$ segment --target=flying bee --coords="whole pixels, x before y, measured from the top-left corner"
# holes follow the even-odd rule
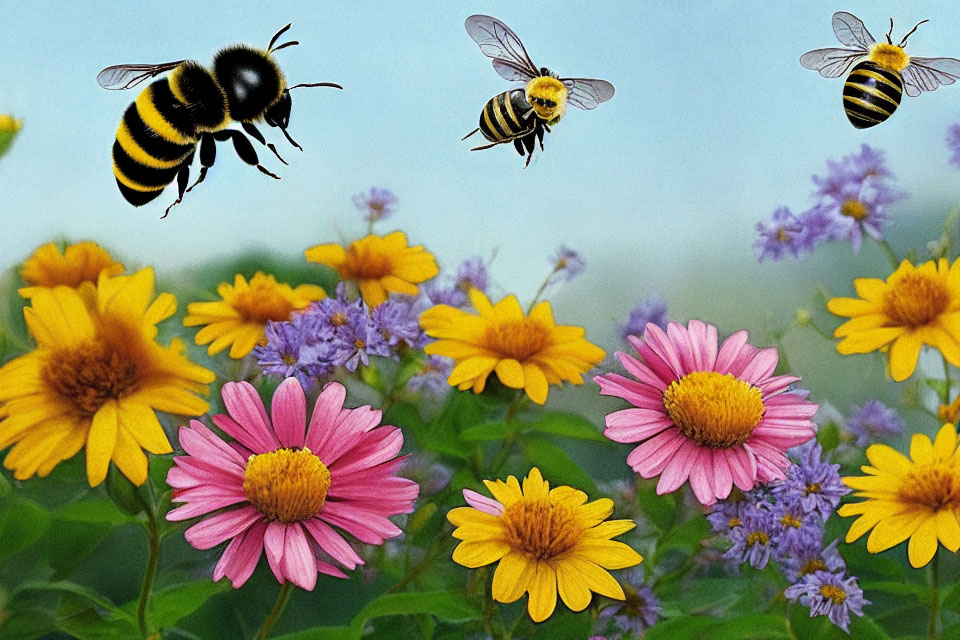
[[[493,59],[492,65],[499,75],[507,80],[525,82],[525,87],[505,91],[487,102],[481,114],[478,127],[462,138],[467,139],[478,131],[492,144],[476,147],[471,150],[487,149],[500,144],[513,142],[519,154],[527,156],[525,167],[529,165],[536,142],[543,150],[543,135],[563,117],[568,103],[580,109],[590,110],[613,97],[615,90],[613,85],[605,80],[577,78],[562,78],[545,67],[536,67],[518,36],[502,22],[490,16],[474,15],[467,18],[465,26],[468,33],[479,46],[483,54]]]
[[[801,56],[800,63],[805,68],[818,71],[823,77],[836,78],[849,72],[843,90],[843,104],[847,117],[855,127],[861,129],[874,126],[888,119],[899,105],[904,88],[908,96],[915,97],[926,91],[934,91],[938,86],[953,84],[960,76],[960,60],[952,58],[928,58],[909,56],[904,50],[907,40],[926,19],[914,26],[896,46],[892,43],[893,19],[890,20],[890,29],[886,35],[887,43],[877,43],[860,19],[847,12],[836,12],[832,18],[833,30],[839,41],[850,48],[828,48],[809,51]]]
[[[152,201],[176,178],[179,196],[167,209],[163,217],[205,178],[216,157],[216,142],[231,141],[240,159],[273,179],[281,179],[261,165],[253,145],[241,131],[227,128],[236,120],[245,132],[270,150],[283,163],[288,165],[253,123],[262,120],[272,127],[278,127],[293,146],[302,149],[287,131],[292,105],[290,90],[301,87],[343,87],[333,83],[310,83],[287,86],[285,78],[271,54],[300,42],[293,40],[274,46],[280,36],[292,26],[288,24],[274,35],[265,50],[240,44],[227,47],[215,54],[212,68],[208,70],[195,61],[183,60],[158,64],[129,64],[107,67],[97,75],[100,87],[113,90],[129,89],[166,71],[171,73],[146,87],[126,110],[118,127],[112,151],[114,175],[120,192],[131,205],[140,206]],[[189,169],[199,144],[200,169],[197,179],[188,189]]]

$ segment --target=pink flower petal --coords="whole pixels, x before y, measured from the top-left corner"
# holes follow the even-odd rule
[[[644,477],[649,479],[660,473],[672,455],[687,439],[675,428],[671,428],[656,435],[635,448],[627,457],[627,464]]]
[[[270,442],[271,444],[267,451],[281,448],[280,444],[275,435],[263,404],[255,388],[250,383],[243,382],[229,382],[223,385],[221,392],[224,404],[230,416],[255,440],[259,442]]]
[[[776,348],[771,347],[769,348],[759,349],[740,372],[730,371],[738,378],[754,385],[769,378],[775,369],[779,358],[778,353]]]
[[[179,431],[179,438],[180,444],[188,454],[217,467],[233,471],[245,469],[246,463],[239,455],[224,442],[211,433],[203,424],[195,420],[191,420],[190,427],[181,427]]]
[[[684,439],[684,441],[671,458],[661,474],[656,490],[658,495],[670,493],[678,489],[688,478],[692,467],[702,447],[694,442]]]
[[[645,348],[640,351],[646,363],[662,378],[666,380],[672,380],[679,379],[688,372],[683,368],[678,347],[670,339],[667,333],[654,324],[645,333]],[[658,359],[668,367],[669,375],[664,376],[661,369],[653,364]],[[668,331],[672,325],[681,326],[677,323],[668,323]]]
[[[276,578],[281,584],[285,582],[285,575],[283,569],[283,558],[287,529],[287,525],[275,521],[267,524],[264,539],[264,547],[270,568]]]
[[[651,385],[631,380],[619,374],[611,373],[595,376],[594,380],[600,387],[600,395],[614,396],[622,398],[637,407],[650,408],[662,407],[662,391]],[[666,385],[659,380],[659,387],[665,389]]]
[[[386,539],[398,536],[403,532],[388,519],[366,509],[359,508],[351,504],[342,502],[328,502],[317,517],[332,525],[342,529],[362,542],[370,544],[381,544]]]
[[[730,373],[731,365],[736,362],[747,342],[749,336],[747,330],[740,330],[731,335],[724,341],[719,350],[715,364],[715,370],[722,374]]]
[[[639,442],[655,435],[673,426],[672,421],[664,414],[663,410],[656,412],[638,408],[621,410],[607,415],[605,419],[606,427],[603,434],[612,441],[624,443]]]
[[[249,579],[256,567],[263,549],[263,541],[266,523],[262,522],[257,522],[246,531],[233,539],[216,565],[213,574],[214,583],[226,576],[231,582],[234,589],[238,589]]]
[[[343,407],[346,394],[345,388],[341,383],[331,382],[326,385],[316,401],[308,428],[305,444],[311,451],[319,456],[325,444],[332,435],[334,427]]]
[[[252,506],[244,506],[238,509],[222,512],[201,521],[187,529],[184,535],[188,542],[194,547],[201,550],[209,549],[242,532],[262,518],[262,514]]]
[[[711,465],[712,454],[708,448],[702,447],[698,453],[697,458],[692,467],[690,475],[689,482],[695,496],[700,503],[705,506],[710,506],[716,502],[714,490],[710,480],[710,475],[712,472],[712,463]]]
[[[734,483],[739,488],[744,491],[750,490],[756,485],[757,477],[757,467],[755,457],[751,450],[746,449],[741,446],[724,450]]]
[[[659,375],[646,364],[627,354],[618,352],[617,356],[626,370],[637,378],[639,382],[649,386],[660,392],[666,388],[667,384],[664,378]]]
[[[354,569],[359,564],[365,563],[345,539],[335,531],[328,524],[317,518],[307,519],[302,523],[321,549],[350,570]]]
[[[316,585],[317,577],[317,559],[309,544],[301,523],[297,522],[287,524],[282,562],[284,575],[294,584],[308,591],[312,591]]]
[[[327,440],[321,444],[321,449],[313,452],[329,467],[332,465],[343,455],[354,447],[362,434],[375,428],[381,423],[381,411],[372,409],[368,406],[362,406],[354,409],[344,409],[340,414],[334,426],[327,432],[329,436]]]
[[[272,418],[277,437],[284,447],[298,449],[304,447],[306,420],[306,401],[303,389],[299,381],[294,377],[289,377],[284,380],[275,391],[272,401]],[[314,570],[314,580],[317,575]]]
[[[243,455],[237,448],[239,445],[253,453],[263,453],[273,451],[279,448],[274,436],[266,434],[257,429],[252,433],[227,414],[217,414],[212,417],[212,422],[237,441],[230,445],[238,454]]]
[[[345,579],[349,577],[341,570],[335,566],[326,562],[317,559],[317,571],[326,575]]]
[[[502,515],[504,508],[500,502],[494,499],[485,496],[469,489],[463,489],[462,493],[467,503],[472,507],[482,512],[490,514],[498,517]]]
[[[403,443],[403,436],[401,430],[392,426],[383,426],[362,434],[355,440],[352,448],[344,452],[341,457],[325,462],[332,473],[347,473],[355,470],[370,468],[395,457],[401,450]]]
[[[713,483],[715,490],[715,496],[720,499],[724,499],[728,497],[732,489],[733,479],[731,471],[724,450],[720,449],[712,451],[712,458],[714,474],[714,479]]]
[[[236,469],[233,465],[229,465],[225,468],[219,468],[199,459],[187,456],[174,457],[175,466],[168,471],[167,480],[168,485],[176,489],[185,489],[201,485],[215,485],[225,487],[238,486],[243,484],[243,470]]]
[[[166,519],[170,521],[181,521],[204,515],[210,512],[247,501],[247,497],[242,491],[222,494],[216,494],[208,493],[199,497],[195,495],[185,495],[192,491],[206,491],[205,487],[198,487],[194,489],[189,489],[177,495],[173,500],[190,503],[167,512]]]

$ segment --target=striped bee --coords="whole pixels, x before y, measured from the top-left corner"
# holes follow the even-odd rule
[[[843,104],[847,117],[855,127],[861,129],[874,126],[888,119],[898,107],[904,90],[908,96],[915,97],[926,91],[934,91],[938,86],[953,84],[960,76],[960,60],[952,58],[927,58],[908,56],[904,50],[907,40],[926,19],[914,26],[896,46],[892,43],[893,19],[890,20],[890,29],[886,35],[887,43],[877,43],[860,19],[847,12],[836,12],[832,18],[833,30],[839,41],[850,48],[828,48],[809,51],[801,55],[800,62],[804,68],[818,71],[823,77],[836,78],[849,72],[843,90]]]
[[[501,144],[513,142],[519,154],[527,156],[525,166],[529,165],[536,142],[543,149],[543,133],[562,118],[568,103],[580,109],[589,110],[612,98],[615,90],[613,85],[605,80],[577,78],[561,78],[549,69],[535,65],[517,35],[503,23],[493,17],[482,15],[472,15],[465,22],[466,30],[485,55],[493,59],[492,64],[497,73],[506,80],[523,82],[525,87],[504,91],[487,102],[480,116],[479,127],[464,136],[465,140],[479,131],[490,143],[470,150],[486,149]]]
[[[235,44],[217,52],[210,71],[194,61],[184,60],[158,64],[129,64],[107,67],[98,74],[97,81],[104,89],[119,90],[128,89],[166,71],[172,73],[148,85],[126,110],[118,127],[112,152],[114,173],[119,190],[131,205],[140,206],[152,201],[176,178],[179,196],[166,210],[163,217],[205,178],[216,157],[216,142],[231,141],[240,159],[272,178],[281,179],[261,165],[254,147],[242,131],[227,128],[236,120],[245,132],[270,150],[286,165],[273,144],[269,144],[253,123],[262,119],[271,127],[278,127],[293,146],[303,150],[287,132],[292,104],[290,90],[301,87],[343,87],[333,83],[312,83],[287,86],[283,73],[271,57],[277,50],[299,44],[296,40],[274,46],[279,37],[292,26],[288,24],[274,35],[265,50]],[[197,179],[188,189],[189,169],[199,144],[200,167]]]

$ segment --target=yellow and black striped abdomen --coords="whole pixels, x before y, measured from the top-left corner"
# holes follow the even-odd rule
[[[900,104],[903,90],[903,82],[900,73],[883,67],[871,61],[864,61],[854,67],[845,82],[843,93],[843,104],[847,117],[854,126],[860,129],[874,126],[888,119]]]
[[[165,78],[155,81],[142,91],[125,112],[118,128],[113,148],[113,170],[120,191],[127,201],[137,207],[155,199],[174,179],[180,169],[191,161],[200,135],[204,131],[218,130],[229,124],[222,92],[207,71],[195,63],[185,63]]]
[[[503,92],[487,102],[480,117],[479,128],[484,137],[488,140],[495,143],[506,142],[525,136],[535,129],[535,117],[522,89],[516,89]]]

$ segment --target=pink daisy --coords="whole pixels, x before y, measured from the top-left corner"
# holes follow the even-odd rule
[[[718,349],[717,327],[693,319],[687,327],[671,322],[665,331],[654,324],[648,324],[643,338],[627,337],[643,360],[621,353],[616,353],[626,370],[638,380],[613,373],[596,376],[602,394],[621,397],[635,406],[606,415],[605,436],[616,442],[641,443],[627,456],[627,463],[644,478],[659,476],[657,494],[672,493],[688,480],[694,493],[702,505],[710,505],[729,495],[733,485],[748,491],[758,483],[783,478],[790,463],[784,451],[811,439],[816,433],[811,419],[818,406],[805,399],[806,391],[787,391],[790,384],[801,379],[794,376],[772,376],[779,358],[776,348],[759,349],[747,343],[748,332],[741,330],[728,337]]]
[[[217,414],[212,421],[235,440],[227,443],[196,419],[179,430],[179,443],[188,455],[177,457],[166,479],[174,491],[174,501],[187,503],[167,514],[168,521],[186,520],[219,511],[186,529],[185,538],[196,549],[208,549],[230,540],[213,572],[214,581],[227,577],[237,589],[251,576],[264,549],[271,569],[280,583],[288,581],[306,590],[314,589],[318,572],[345,578],[343,571],[323,559],[331,559],[350,570],[364,562],[335,526],[367,544],[379,544],[402,533],[387,517],[411,511],[420,487],[413,481],[393,475],[405,458],[396,457],[404,442],[399,428],[380,425],[381,412],[366,406],[344,410],[345,389],[340,383],[328,383],[318,398],[308,425],[305,394],[297,378],[287,378],[277,389],[272,401],[272,423],[254,387],[245,382],[223,384],[222,396],[229,415]]]

